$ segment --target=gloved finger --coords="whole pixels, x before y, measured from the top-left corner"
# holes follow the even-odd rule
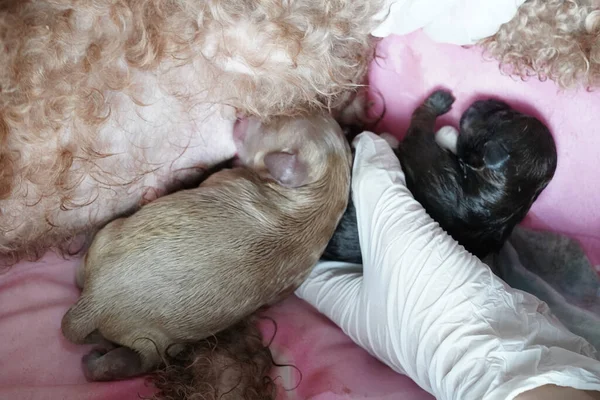
[[[361,250],[365,261],[364,270],[365,279],[369,280],[371,275],[378,274],[377,270],[371,273],[371,269],[378,269],[382,264],[382,258],[390,246],[395,246],[396,242],[411,241],[413,232],[421,230],[432,232],[436,225],[423,208],[414,198],[406,186],[404,174],[397,156],[385,140],[370,132],[364,132],[355,138],[356,152],[353,170],[352,191],[354,204],[357,211],[357,223]]]
[[[369,131],[365,131],[355,137],[352,146],[356,149],[353,170],[353,185],[356,177],[360,177],[366,174],[381,173],[381,177],[388,176],[388,179],[394,182],[398,181],[405,184],[405,178],[399,161],[393,150],[385,139]]]
[[[357,222],[360,246],[364,259],[371,257],[371,254],[378,254],[381,247],[381,233],[372,228],[379,225],[375,220],[375,211],[381,206],[393,214],[397,202],[404,198],[412,200],[412,196],[405,185],[405,179],[399,160],[385,139],[383,139],[371,132],[363,132],[355,138],[353,144],[356,149],[353,168],[352,187],[353,202],[357,210]],[[375,264],[370,262],[370,266]]]
[[[512,399],[516,394],[543,384],[567,385],[585,389],[599,388],[600,364],[590,358],[595,351],[588,343],[568,332],[548,315],[548,307],[532,296],[511,289],[493,274],[487,266],[465,250],[435,223],[412,197],[406,186],[399,162],[385,141],[365,132],[357,140],[353,182],[353,194],[357,210],[364,264],[362,278],[359,266],[333,262],[319,264],[297,294],[316,307],[338,325],[359,345],[398,372],[405,372],[423,388],[441,399]]]
[[[333,261],[322,261],[317,264],[308,277],[295,293],[298,297],[306,301],[330,319],[352,338],[356,337],[354,326],[357,322],[355,320],[362,302],[362,265]]]

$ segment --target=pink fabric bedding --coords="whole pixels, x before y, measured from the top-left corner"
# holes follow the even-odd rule
[[[556,177],[535,205],[527,221],[529,226],[566,233],[580,240],[595,264],[600,264],[600,179],[595,167],[600,157],[600,136],[595,131],[600,124],[600,94],[594,92],[560,93],[551,82],[521,82],[501,75],[495,62],[483,62],[478,50],[431,43],[422,33],[417,33],[404,37],[387,38],[380,45],[378,59],[371,70],[371,82],[386,101],[387,113],[378,130],[401,134],[406,128],[410,113],[428,92],[440,86],[452,89],[458,100],[447,121],[454,122],[472,100],[481,95],[496,95],[545,119],[554,132],[559,152],[559,164]],[[49,255],[39,262],[20,264],[0,277],[0,400],[82,400],[135,399],[150,392],[141,380],[113,383],[86,383],[80,369],[80,358],[88,349],[68,344],[60,335],[60,321],[67,308],[76,300],[78,293],[74,285],[74,264]],[[281,391],[281,399],[345,400],[350,399],[388,399],[423,400],[431,398],[407,378],[396,374],[357,347],[324,317],[294,296],[267,313],[277,321],[278,329],[272,349],[278,362],[294,364],[302,373],[300,384],[297,369],[282,367],[276,371],[282,386],[295,390]],[[265,320],[263,329],[266,336],[272,335],[273,325]]]

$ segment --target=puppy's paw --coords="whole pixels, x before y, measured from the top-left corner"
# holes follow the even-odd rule
[[[425,105],[433,110],[438,116],[446,113],[450,111],[451,107],[455,100],[454,96],[449,91],[445,90],[435,90],[425,101]]]
[[[102,349],[94,349],[82,358],[82,365],[85,377],[89,381],[110,381],[130,378],[141,374],[145,372],[142,368],[142,363],[139,354],[128,348],[120,347],[106,352]]]

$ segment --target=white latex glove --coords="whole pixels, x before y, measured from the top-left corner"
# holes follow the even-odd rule
[[[371,34],[377,37],[385,37],[391,34],[402,35],[423,28],[424,32],[435,41],[459,45],[471,45],[476,43],[480,40],[493,35],[498,31],[501,25],[511,20],[516,14],[519,8],[526,0],[385,0],[382,10],[375,18],[383,20]]]
[[[600,390],[600,362],[584,356],[595,357],[595,349],[581,338],[570,333],[550,314],[547,306],[531,295],[510,288],[492,273],[488,266],[462,248],[433,221],[406,188],[405,179],[398,160],[385,140],[368,131],[357,136],[352,186],[364,266],[335,262],[320,262],[296,294],[326,315],[359,345],[396,371],[407,375],[438,399],[476,400],[487,399],[508,400],[525,391],[548,384],[553,384],[588,390]]]

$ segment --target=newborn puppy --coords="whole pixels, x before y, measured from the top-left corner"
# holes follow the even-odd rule
[[[130,217],[113,221],[97,234],[78,272],[77,281],[83,291],[80,299],[63,317],[62,330],[66,338],[75,343],[111,341],[108,348],[93,351],[82,360],[89,380],[115,380],[149,372],[160,365],[170,345],[198,341],[232,326],[265,305],[272,304],[293,291],[305,278],[324,250],[347,205],[350,181],[351,153],[340,127],[331,117],[316,116],[304,119],[274,118],[267,127],[254,120],[238,124],[235,134],[242,166],[217,172],[195,189],[177,192],[149,203]]]
[[[547,127],[537,119],[514,110],[505,103],[497,100],[475,101],[461,117],[459,135],[450,128],[442,128],[436,135],[434,129],[436,118],[449,111],[455,99],[449,92],[439,90],[433,93],[413,114],[407,135],[395,150],[404,171],[408,188],[435,221],[469,251],[481,258],[499,251],[513,229],[525,216],[533,203],[552,178],[556,170],[557,154],[553,138]],[[322,258],[358,263],[362,263],[354,204],[350,203],[343,217]]]

